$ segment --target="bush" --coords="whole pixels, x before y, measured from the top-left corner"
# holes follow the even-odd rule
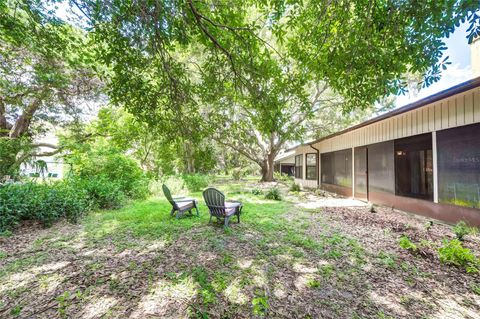
[[[84,190],[76,188],[66,182],[62,181],[51,184],[37,184],[33,183],[17,184],[9,184],[0,187],[0,233],[13,227],[23,220],[37,220],[46,226],[50,226],[54,221],[60,218],[66,218],[72,222],[76,222],[83,215],[91,209],[91,203],[88,198],[88,194]]]
[[[85,154],[81,159],[76,161],[74,168],[74,176],[83,180],[101,180],[106,186],[106,181],[114,182],[127,197],[139,199],[145,198],[149,194],[148,183],[148,179],[142,170],[134,160],[120,153],[114,153],[104,154],[97,152]],[[108,187],[114,187],[109,184]]]
[[[416,252],[418,251],[418,247],[407,237],[408,236],[402,235],[399,241],[399,243],[400,247],[407,250],[411,252]]]
[[[200,191],[202,190],[208,186],[210,181],[210,177],[206,175],[196,174],[192,174],[188,175],[186,174],[182,176],[182,178],[186,187],[189,191],[194,192]]]
[[[300,192],[301,190],[301,188],[299,184],[293,183],[292,182],[290,189],[291,192]]]
[[[118,208],[122,206],[126,199],[126,194],[122,191],[122,187],[118,182],[107,180],[104,176],[100,176],[97,178],[71,178],[69,181],[76,189],[85,191],[93,207],[104,209],[109,209]]]
[[[246,175],[245,171],[243,169],[239,168],[234,168],[232,171],[232,176],[233,180],[237,181],[239,180]]]
[[[269,189],[265,195],[265,197],[266,199],[277,200],[279,201],[283,199],[282,198],[280,191],[277,187],[271,187],[273,188]]]
[[[279,172],[274,172],[274,179],[277,181],[285,183],[292,182],[294,181],[294,179],[293,177],[288,175],[289,174],[283,174]]]
[[[443,242],[443,246],[438,249],[440,261],[446,264],[450,264],[454,265],[458,267],[464,267],[468,273],[478,273],[480,266],[480,261],[469,249],[462,246],[462,242],[456,239],[450,241],[445,239]]]
[[[473,232],[473,228],[468,226],[466,222],[464,221],[459,221],[453,228],[453,230],[458,240],[462,241],[464,240],[464,236],[471,234]]]
[[[256,196],[260,195],[263,195],[263,191],[259,188],[253,188],[255,189],[251,189],[253,190],[251,191],[253,195],[258,195]]]

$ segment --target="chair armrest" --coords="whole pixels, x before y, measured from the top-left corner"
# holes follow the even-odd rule
[[[184,198],[180,199],[174,199],[175,202],[197,202],[197,200],[193,198]]]

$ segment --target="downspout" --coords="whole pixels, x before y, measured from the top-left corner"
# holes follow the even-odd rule
[[[312,145],[314,144],[308,144],[309,146],[315,150],[316,150],[317,154],[317,164],[316,162],[317,168],[317,188],[320,188],[320,156],[319,149],[316,148]]]

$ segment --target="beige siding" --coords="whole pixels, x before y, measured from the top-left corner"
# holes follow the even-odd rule
[[[320,153],[328,152],[386,141],[450,128],[480,122],[480,88],[476,88],[460,94],[455,95],[444,100],[438,101],[433,104],[429,104],[417,109],[385,119],[376,123],[348,132],[314,144],[316,148],[320,149]]]
[[[480,88],[476,88],[478,89],[474,90],[473,98],[474,116],[474,122],[480,122]]]
[[[320,153],[324,153],[334,151],[371,144],[431,132],[474,123],[480,123],[480,88],[476,88],[450,97],[408,112],[391,117],[383,120],[331,138],[315,143],[314,147],[319,149]],[[295,182],[305,187],[317,187],[317,181],[305,180],[306,170],[306,166],[305,153],[314,153],[317,151],[308,145],[301,145],[296,150],[296,155],[303,154],[303,179],[295,179]]]

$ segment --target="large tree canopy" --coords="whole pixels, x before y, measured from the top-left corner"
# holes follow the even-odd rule
[[[101,74],[105,82],[110,103],[128,110],[136,119],[146,122],[166,139],[177,140],[184,145],[186,157],[191,159],[196,144],[212,136],[220,143],[231,146],[261,166],[265,179],[270,179],[273,158],[288,140],[301,139],[307,127],[312,128],[311,123],[304,122],[318,116],[320,110],[338,114],[338,109],[359,115],[348,118],[358,118],[378,100],[405,91],[408,87],[407,74],[420,75],[422,85],[427,86],[439,79],[441,69],[449,63],[443,56],[446,47],[442,39],[447,36],[462,22],[469,21],[468,41],[480,34],[478,1],[466,0],[423,1],[307,0],[234,1],[226,0],[169,0],[131,1],[69,0],[71,7],[86,22],[79,25],[92,41],[96,60],[104,65]],[[28,114],[33,107],[39,115],[37,105],[70,106],[66,97],[80,97],[77,82],[84,83],[84,57],[91,57],[90,51],[81,52],[85,44],[83,34],[57,17],[48,7],[62,0],[2,1],[2,52],[5,79],[0,108],[7,102],[17,118],[18,125],[0,113],[0,121],[4,134],[14,135],[33,118]],[[15,69],[32,75],[16,77],[20,84],[6,75],[15,63],[21,66]],[[331,109],[331,100],[321,95],[326,92],[339,97]],[[327,123],[321,123],[314,128],[321,130]],[[32,79],[24,86],[23,79]],[[193,163],[187,163],[193,170]]]
[[[297,1],[293,0],[253,1],[223,1],[159,0],[134,2],[126,1],[87,1],[74,1],[89,18],[94,32],[102,43],[100,55],[112,68],[111,96],[114,102],[134,101],[129,107],[137,109],[135,113],[157,112],[159,104],[175,107],[189,100],[193,81],[190,75],[196,71],[214,70],[219,80],[233,78],[237,87],[248,88],[251,77],[261,72],[253,61],[263,59],[266,51],[286,60],[284,65],[295,64],[302,77],[307,75],[326,83],[345,98],[345,110],[367,107],[381,97],[404,90],[406,86],[401,77],[407,72],[423,74],[425,86],[439,79],[439,70],[447,63],[441,58],[445,47],[442,38],[449,35],[460,22],[468,19],[471,25],[469,39],[479,32],[478,1],[367,1],[363,0],[333,1]],[[202,63],[188,59],[189,53],[197,50],[206,56]]]
[[[63,124],[75,121],[82,112],[83,102],[96,98],[100,84],[92,68],[93,56],[88,49],[87,38],[83,31],[60,20],[48,11],[42,2],[2,1],[0,5],[0,154],[2,161],[0,176],[15,173],[22,162],[31,156],[40,155],[36,148],[41,146],[52,148],[56,146],[44,143],[38,144],[31,143],[36,134],[45,131],[49,124]],[[53,154],[56,150],[52,150],[49,154]]]
[[[449,35],[460,22],[468,20],[471,25],[469,38],[478,33],[478,4],[474,1],[367,1],[363,0],[335,1],[254,1],[198,1],[186,0],[133,2],[127,1],[86,1],[73,2],[87,17],[98,44],[98,57],[110,67],[109,94],[113,103],[123,106],[136,116],[162,128],[166,134],[194,137],[200,131],[214,137],[220,143],[233,148],[260,165],[265,181],[272,178],[273,158],[288,140],[301,138],[306,126],[304,122],[326,106],[314,98],[317,94],[311,89],[321,82],[322,88],[341,96],[343,112],[369,109],[378,99],[407,90],[404,74],[421,74],[424,86],[438,80],[441,69],[449,62],[442,57],[445,46],[441,38]]]

